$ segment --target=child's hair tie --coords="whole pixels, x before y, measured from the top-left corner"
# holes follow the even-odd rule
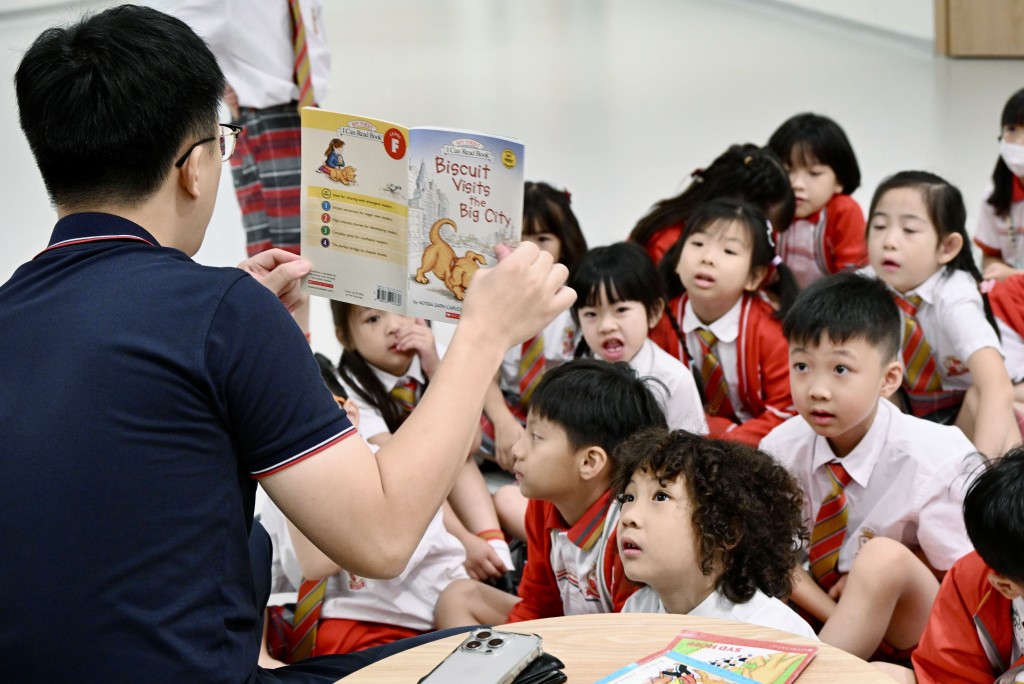
[[[771,248],[775,249],[776,245],[774,239],[773,232],[773,228],[772,224],[770,220],[765,220],[766,228],[766,233],[768,242]]]
[[[702,183],[704,180],[703,176],[704,172],[703,168],[698,167],[692,171],[690,175],[694,182],[698,183]]]
[[[753,155],[749,155],[745,157],[743,161],[744,165],[749,165],[753,159]]]
[[[564,188],[563,193],[567,202],[567,203],[571,203],[571,192]]]
[[[777,255],[772,259],[771,263],[772,267],[776,268],[781,264],[783,260],[782,260],[781,256]]]

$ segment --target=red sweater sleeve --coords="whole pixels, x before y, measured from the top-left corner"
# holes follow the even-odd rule
[[[990,587],[987,581],[988,569],[975,551],[956,562],[944,578],[920,642],[912,657],[915,674],[919,684],[943,684],[954,681],[961,683],[992,684],[995,677],[978,635],[973,619]],[[1005,609],[1003,630],[1000,635],[1000,625],[985,624],[1007,658],[1010,651],[1009,637],[1011,616],[1006,600],[993,590],[985,604],[995,601]],[[985,613],[1003,612],[998,610]]]
[[[741,329],[741,334],[756,335],[755,339],[747,340],[747,374],[744,400],[753,417],[722,435],[725,439],[743,442],[756,447],[770,431],[795,414],[790,388],[788,346],[779,322],[772,317],[773,313],[768,303],[754,301],[747,323]]]
[[[527,537],[527,559],[518,590],[518,595],[522,600],[513,607],[506,620],[511,623],[528,620],[562,616],[564,612],[561,596],[550,561],[551,549],[551,536],[547,529],[547,507],[552,507],[550,503],[538,500],[529,500],[525,521]]]
[[[867,264],[867,254],[865,230],[866,226],[865,219],[860,206],[849,195],[837,194],[828,203],[826,209],[825,248],[830,271],[834,273],[844,270],[859,268]]]

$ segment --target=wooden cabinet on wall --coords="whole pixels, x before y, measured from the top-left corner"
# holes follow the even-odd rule
[[[1024,0],[935,0],[935,21],[936,27],[935,44],[937,53],[957,57],[1024,57]]]

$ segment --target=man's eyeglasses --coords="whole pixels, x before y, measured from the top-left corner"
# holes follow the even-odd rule
[[[229,124],[219,124],[220,131],[218,136],[211,137],[203,139],[191,145],[181,157],[175,162],[174,166],[178,168],[182,167],[188,157],[197,146],[202,145],[217,140],[219,141],[221,161],[227,161],[231,156],[234,150],[238,135],[243,130],[242,127]]]

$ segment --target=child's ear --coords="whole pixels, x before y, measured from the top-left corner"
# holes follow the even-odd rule
[[[903,365],[899,360],[895,360],[888,363],[883,369],[882,383],[880,389],[880,396],[887,399],[891,396],[898,390],[902,383],[903,377]]]
[[[608,455],[602,447],[594,445],[584,448],[578,458],[578,464],[580,477],[585,481],[589,481],[600,476],[604,473],[609,462]]]
[[[1007,599],[1012,600],[1023,595],[1018,585],[1007,578],[992,571],[987,578],[991,586]]]
[[[758,266],[751,269],[747,282],[744,287],[745,291],[753,292],[757,290],[768,273],[768,267],[764,266]]]
[[[657,326],[663,314],[665,305],[664,300],[659,299],[655,306],[651,310],[648,323],[650,330]]]
[[[962,234],[953,232],[955,233],[951,233],[941,240],[938,252],[938,260],[940,264],[945,265],[952,261],[960,252],[964,245],[964,240]]]
[[[337,340],[343,347],[347,349],[346,339],[342,330],[340,327],[335,327],[335,335]]]

